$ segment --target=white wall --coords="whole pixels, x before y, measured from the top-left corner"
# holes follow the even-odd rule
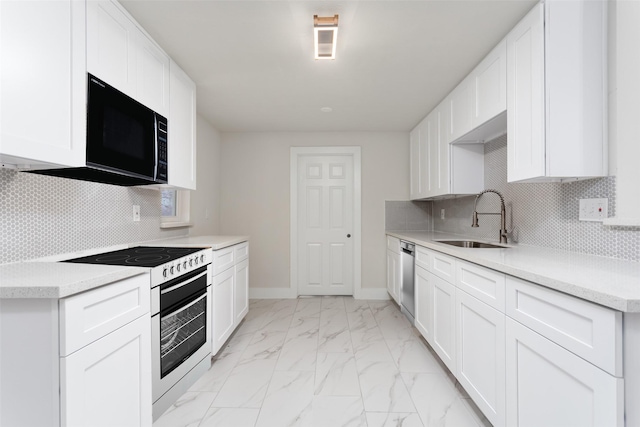
[[[262,288],[290,288],[289,266],[290,262],[289,241],[290,226],[289,211],[290,176],[289,172],[290,146],[362,146],[362,288],[386,288],[386,248],[384,212],[384,200],[406,200],[409,196],[409,133],[370,133],[360,132],[338,133],[318,133],[222,133],[220,208],[220,233],[250,235],[250,287],[262,290],[261,295],[266,295]]]
[[[221,140],[220,133],[202,117],[197,115],[197,189],[191,192],[190,199],[190,209],[191,221],[194,225],[189,230],[189,235],[205,235],[220,234],[219,228],[220,224],[220,154]]]

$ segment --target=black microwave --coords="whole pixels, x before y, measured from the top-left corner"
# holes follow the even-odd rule
[[[168,177],[167,151],[168,145],[168,123],[166,118],[94,76],[88,74],[86,161],[86,167],[33,171],[37,173],[118,185],[129,186],[167,183]]]

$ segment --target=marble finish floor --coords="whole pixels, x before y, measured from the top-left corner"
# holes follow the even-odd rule
[[[392,301],[366,301],[345,297],[314,297],[288,300],[251,300],[248,315],[224,348],[214,360],[211,369],[154,423],[154,427],[279,427],[291,426],[334,427],[342,426],[373,427],[491,426],[424,341]]]

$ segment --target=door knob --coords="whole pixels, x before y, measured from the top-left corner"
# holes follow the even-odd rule
[[[347,234],[347,238],[350,238],[351,236],[351,234]]]

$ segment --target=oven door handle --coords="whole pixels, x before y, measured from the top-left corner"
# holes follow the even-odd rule
[[[180,307],[174,311],[161,317],[160,319],[161,321],[178,313],[185,310],[199,302],[204,298],[206,298],[207,295],[206,292],[199,297],[195,299],[188,304]]]
[[[182,282],[179,283],[169,288],[164,289],[160,291],[160,294],[163,295],[172,291],[188,284],[206,275],[208,271],[204,271],[198,275],[193,277],[186,281]]]

